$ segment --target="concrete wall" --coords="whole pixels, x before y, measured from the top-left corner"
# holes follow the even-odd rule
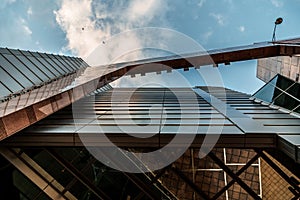
[[[300,76],[299,78],[300,70],[300,57],[298,56],[288,57],[290,56],[282,56],[280,57],[275,57],[260,59],[258,59],[257,66],[257,77],[262,80],[262,81],[267,82],[273,78],[278,73],[284,76],[296,81],[298,76],[298,82],[300,82]]]

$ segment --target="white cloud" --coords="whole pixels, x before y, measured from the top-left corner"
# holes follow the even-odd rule
[[[21,17],[18,21],[18,23],[19,25],[17,26],[21,27],[21,30],[25,35],[30,36],[32,33],[31,29],[30,29],[26,20],[22,18]]]
[[[32,34],[32,32],[30,28],[28,26],[24,25],[23,24],[23,29],[25,34],[30,35]]]
[[[238,28],[240,32],[244,32],[245,31],[245,27],[243,26],[241,26]]]
[[[207,0],[200,0],[197,5],[200,7],[202,7],[206,1]]]
[[[284,1],[278,0],[271,0],[271,3],[276,7],[282,7],[284,3],[282,2]]]
[[[125,0],[121,0],[117,2],[105,2],[93,0],[62,0],[60,9],[54,12],[57,22],[65,33],[68,41],[68,47],[66,47],[79,56],[86,57],[99,45],[115,34],[134,28],[148,26],[152,20],[159,20],[164,24],[164,13],[168,7],[165,1],[161,0],[134,0],[129,3]],[[126,41],[127,44],[138,43],[139,38],[135,38],[136,41]]]
[[[32,7],[29,7],[27,11],[27,15],[29,15],[29,16],[33,14]]]
[[[215,19],[219,25],[223,26],[224,24],[225,26],[225,18],[222,14],[218,13],[210,13],[209,15]]]

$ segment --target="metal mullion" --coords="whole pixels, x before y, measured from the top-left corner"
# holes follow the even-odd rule
[[[151,199],[158,199],[158,195],[156,194],[152,191],[151,190],[147,184],[142,181],[133,173],[129,173],[122,171],[122,172],[128,179],[129,180],[138,188],[146,195]],[[136,162],[132,160],[129,156],[125,154],[121,151],[121,152],[124,157],[122,158],[125,158],[132,163],[140,170],[141,170],[140,172],[142,172],[141,168],[140,167]],[[117,162],[117,160],[112,161],[110,162],[116,166],[123,164],[124,163]],[[98,151],[98,153],[102,153],[100,154],[104,156],[104,157],[108,158],[105,152],[102,151]],[[147,176],[145,173],[143,174],[146,176]],[[139,164],[144,164],[142,163],[141,163]],[[143,167],[145,167],[144,165]],[[151,182],[151,179],[150,180]]]
[[[79,171],[76,167],[66,160],[53,149],[45,149],[58,163],[66,169],[79,181],[86,187],[94,193],[98,198],[103,199],[111,199],[106,193],[92,183],[86,176]]]
[[[5,68],[4,69],[0,63],[0,68],[4,71],[17,83],[24,89],[26,88],[15,78],[14,79],[14,75],[13,77]],[[13,93],[16,92],[15,90]]]
[[[55,70],[61,75],[65,75],[63,74],[58,70],[50,63],[48,62],[50,61],[48,61],[43,57],[41,53],[37,52],[36,53],[47,63]],[[54,76],[57,77],[57,75]]]
[[[237,181],[233,178],[229,183],[215,194],[211,199],[211,200],[215,200],[217,199],[226,191]],[[256,154],[251,160],[239,170],[238,171],[235,175],[238,176],[240,175],[251,166],[252,166],[253,163],[260,157],[259,154]]]
[[[55,62],[58,62],[62,65],[67,69],[70,70],[70,73],[74,71],[74,69],[72,68],[69,67],[71,66],[68,66],[61,61],[62,59],[61,58],[57,58],[56,56],[52,54],[51,57],[52,55],[51,59]]]
[[[4,86],[9,92],[14,93],[9,87],[7,87],[0,79],[0,84]],[[0,66],[1,68],[1,64]]]
[[[210,158],[212,158],[216,164],[220,166],[230,177],[234,180],[250,195],[255,199],[260,200],[262,199],[243,181],[224,164],[214,153],[210,152],[208,154]]]
[[[84,67],[83,64],[78,61],[78,58],[73,58],[75,57],[71,58],[72,62],[73,60],[75,64],[76,62],[80,67],[78,68]],[[81,62],[82,62],[82,61],[81,60]]]
[[[14,54],[13,53],[10,49],[6,48],[18,61],[22,64],[34,75],[42,82],[44,82],[44,80],[43,80],[33,71],[20,59]]]
[[[63,194],[67,191],[71,189],[71,187],[78,181],[74,176],[73,178],[67,185],[62,192]],[[87,163],[85,167],[80,171],[83,172],[83,173],[87,171],[89,166],[96,162],[96,161],[97,160],[93,159]]]
[[[69,73],[63,69],[63,68],[58,65],[56,64],[58,63],[55,63],[47,53],[43,54],[48,58],[56,65],[57,65],[57,67],[63,71],[65,73],[61,75],[63,75],[67,73]],[[46,59],[44,60],[47,61],[50,65],[56,69],[55,65],[54,67],[52,63],[51,65],[51,62]]]
[[[67,58],[66,60],[65,56],[61,56],[61,58],[63,62],[74,70],[79,70],[77,68],[73,66],[68,62],[66,62]]]
[[[40,54],[42,58],[44,58],[44,59],[45,61],[55,69],[57,70],[55,71],[60,71],[56,69],[58,68],[57,67],[63,71],[63,74],[60,73],[62,72],[58,72],[62,75],[63,75],[67,73],[64,69],[62,69],[59,65],[55,66],[52,64],[54,63],[56,65],[56,63],[52,61],[52,60],[48,54],[46,52],[45,54],[41,55],[40,53],[37,54]],[[48,61],[45,57],[46,57],[50,59],[53,63],[49,62],[51,61]],[[44,55],[46,56],[44,57],[42,56]]]
[[[291,181],[291,178],[279,167],[261,150],[256,150],[257,153],[261,156],[263,160],[267,162],[270,167],[271,165],[272,169],[273,169],[288,183],[292,186],[295,186],[295,183]],[[294,188],[299,192],[300,192],[300,188],[298,187],[299,188]]]
[[[23,56],[32,64],[42,73],[49,79],[52,79],[42,70],[33,62],[20,50],[18,50],[21,54]]]
[[[28,81],[34,85],[35,85],[34,81],[33,83],[31,79],[26,76],[23,72],[14,65],[11,61],[1,54],[2,57],[9,63],[20,73],[22,74],[20,75],[23,75]]]
[[[74,71],[78,72],[78,69],[68,62],[67,61],[67,60],[63,58],[62,57],[61,62],[65,63],[66,66],[70,66],[68,67],[70,68]]]
[[[172,166],[170,169],[176,174],[196,192],[201,198],[201,199],[208,200],[209,198],[203,191],[188,178],[185,174],[175,167]]]
[[[82,60],[80,61],[84,63],[84,67],[89,67],[89,65],[81,58],[78,59]],[[82,64],[81,63],[81,65],[82,65]]]
[[[292,110],[293,112],[297,112],[295,110],[299,108],[300,106],[300,104],[293,109]]]
[[[59,189],[53,185],[53,181],[49,182],[46,177],[45,177],[41,174],[39,170],[38,170],[33,166],[32,166],[30,162],[29,162],[23,157],[20,155],[24,154],[29,157],[30,160],[31,158],[29,156],[20,150],[20,152],[17,152],[17,150],[13,148],[9,148],[5,149],[1,149],[2,153],[1,151],[2,156],[4,151],[9,152],[15,156],[17,158],[26,166],[31,170],[38,176],[46,183],[49,185],[46,185],[52,188],[52,189],[63,197],[67,199],[67,197],[59,191]],[[35,182],[30,179],[28,179],[36,185],[45,193],[51,198],[51,196],[49,196],[49,194],[44,191],[45,189],[39,187]],[[29,178],[28,176],[23,173],[19,168],[18,170],[22,173],[28,178]],[[10,159],[9,161],[11,162]],[[16,165],[15,167],[17,168]],[[53,196],[52,197],[53,199]]]
[[[300,102],[300,100],[289,93],[285,91],[287,90],[283,91],[282,89],[278,88],[279,89],[282,91],[281,94],[277,95],[279,96],[275,96],[277,97],[273,99],[271,103],[275,104],[274,103],[276,99],[277,99],[284,94],[296,100],[296,101]]]
[[[54,74],[54,72],[53,72],[44,64],[35,56],[31,53],[33,52],[27,51],[36,61],[37,59],[37,63],[38,62],[42,65],[55,77],[58,77],[56,76],[58,75]],[[44,58],[42,57],[41,57],[42,59]]]
[[[80,69],[80,66],[78,66],[79,64],[75,62],[67,56],[64,56],[66,59],[67,60],[71,63],[76,66],[76,69]]]
[[[277,77],[278,77],[278,74],[276,75],[263,86],[256,92],[252,95],[252,97],[256,97],[254,96],[259,93],[259,92],[265,88],[265,85],[266,87],[269,83],[270,84],[275,87],[277,86],[275,84],[274,86],[271,82]]]

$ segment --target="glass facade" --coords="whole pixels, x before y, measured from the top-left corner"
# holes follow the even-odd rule
[[[17,196],[12,199],[53,199],[59,195],[65,199],[82,199],[86,200],[99,199],[240,199],[278,199],[279,195],[289,198],[293,196],[284,180],[274,172],[270,173],[271,169],[270,165],[260,158],[255,150],[277,146],[277,136],[280,142],[299,141],[289,135],[299,134],[300,119],[250,100],[248,95],[227,89],[214,87],[178,88],[112,88],[108,85],[96,91],[92,95],[82,99],[76,103],[80,115],[74,115],[74,107],[70,106],[64,108],[18,133],[0,142],[0,154],[10,162],[10,175],[5,171],[0,171],[0,184],[11,183],[6,185],[7,193],[13,193]],[[152,172],[135,174],[119,171],[102,163],[87,148],[96,146],[101,148],[98,153],[102,157],[108,157],[108,153],[116,153],[117,150],[101,140],[104,133],[112,143],[130,152],[150,152],[167,144],[174,139],[174,133],[185,136],[190,133],[196,134],[194,142],[183,154],[170,165]],[[212,154],[200,159],[199,150],[210,125],[213,130],[223,126],[219,141],[212,150]],[[276,128],[275,132],[260,132],[256,126],[251,127],[253,132],[247,134],[235,119],[240,117],[245,118],[251,120],[258,121],[266,127]],[[280,187],[269,189],[265,189],[264,184],[274,179],[280,182]],[[90,143],[85,147],[78,135],[78,131],[90,138]],[[148,167],[136,157],[125,157],[131,162],[137,162],[140,168]],[[207,100],[203,95],[206,92],[221,101]],[[283,84],[281,88],[295,94],[293,87]],[[231,112],[223,112],[219,107],[225,102]],[[281,149],[296,149],[289,144],[285,144]],[[271,83],[276,86],[280,78],[276,77]],[[123,156],[121,161],[115,165],[124,165]],[[287,152],[291,157],[295,156],[295,152]],[[102,134],[94,127],[101,127]],[[237,174],[239,183],[236,178],[232,173]],[[272,92],[266,94],[275,94],[275,88]],[[192,132],[190,128],[195,128],[196,132]],[[195,93],[200,89],[205,92]],[[247,185],[240,186],[241,181]],[[148,137],[133,137],[143,135]],[[110,162],[118,161],[113,158]],[[249,191],[255,193],[250,196]],[[158,162],[154,157],[153,162]]]
[[[279,106],[288,110],[291,112],[295,112],[300,113],[299,111],[300,105],[300,83],[297,82],[287,78],[279,74],[278,74],[259,90],[253,95],[253,97],[259,100],[261,100],[268,103],[272,105]]]

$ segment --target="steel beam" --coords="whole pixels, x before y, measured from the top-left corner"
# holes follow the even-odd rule
[[[78,182],[79,181],[95,194],[98,198],[103,199],[111,199],[107,194],[98,187],[96,186],[85,176],[76,168],[70,163],[67,161],[53,149],[46,149],[47,152],[59,163],[70,172],[73,176],[77,178]]]
[[[73,200],[77,199],[70,192],[65,190],[63,186],[62,186],[49,174],[39,166],[39,165],[23,152],[18,152],[18,150],[10,150],[4,147],[0,148],[0,153],[4,157],[22,173],[38,187],[47,195],[52,199],[62,200],[66,199]]]
[[[261,198],[245,183],[234,173],[217,157],[214,153],[210,152],[208,155],[209,157],[213,159],[216,164],[220,167],[233,179],[250,195],[256,200],[261,200]]]
[[[239,170],[238,171],[235,175],[238,176],[240,175],[252,165],[260,156],[257,153],[253,158],[246,163],[246,165],[245,165]],[[236,181],[235,179],[232,179],[228,184],[215,194],[211,200],[215,200],[219,198],[222,194],[232,186]]]
[[[294,177],[290,177],[278,166],[261,150],[256,150],[256,151],[263,159],[265,161],[281,176],[284,180],[292,186],[294,191],[299,195],[300,195],[300,189],[299,185]]]
[[[210,198],[197,186],[186,176],[185,175],[185,174],[175,167],[173,165],[170,169],[175,173],[185,182],[202,198],[200,199],[207,200]]]

